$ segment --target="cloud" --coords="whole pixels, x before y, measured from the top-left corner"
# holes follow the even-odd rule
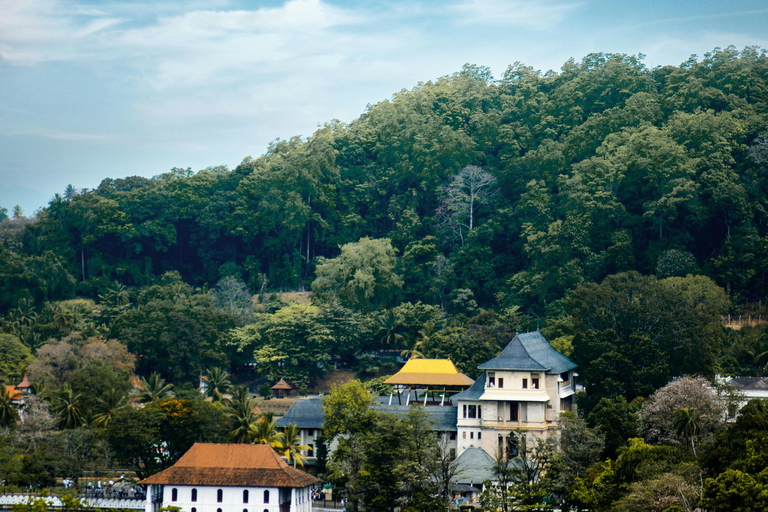
[[[567,3],[560,3],[548,1],[504,0],[469,0],[451,5],[450,10],[458,14],[457,23],[462,24],[482,24],[487,25],[517,27],[538,30],[544,30],[559,24],[570,14],[583,5],[583,2]]]

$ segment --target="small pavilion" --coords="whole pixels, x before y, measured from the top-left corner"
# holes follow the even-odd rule
[[[473,384],[474,380],[459,372],[450,359],[410,359],[398,373],[383,382],[394,387],[390,397],[389,404],[391,405],[395,389],[398,389],[398,403],[401,403],[400,391],[407,391],[406,405],[410,404],[412,391],[415,391],[415,398],[420,400],[419,392],[423,392],[423,405],[428,405],[429,395],[433,396],[430,405],[445,405],[445,395],[448,390],[464,390]]]
[[[278,398],[286,397],[290,396],[290,393],[293,388],[282,377],[275,385],[271,387],[271,391],[272,390],[275,397]]]

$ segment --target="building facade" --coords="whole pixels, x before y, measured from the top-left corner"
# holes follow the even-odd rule
[[[574,379],[576,364],[552,348],[539,331],[517,335],[498,356],[478,366],[484,372],[470,388],[452,397],[451,401],[458,406],[457,423],[457,442],[459,455],[472,446],[482,448],[493,457],[500,452],[515,457],[519,441],[517,432],[523,430],[538,438],[546,440],[556,435],[557,419],[562,412],[575,411],[573,397],[576,388]]]
[[[162,507],[177,506],[184,512],[312,512],[311,487],[320,482],[317,478],[290,466],[268,445],[197,443],[171,467],[138,483],[147,485],[146,512],[156,512]]]

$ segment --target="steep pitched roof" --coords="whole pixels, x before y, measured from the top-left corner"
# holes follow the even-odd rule
[[[290,466],[268,445],[195,443],[173,466],[138,482],[142,484],[220,486],[283,487],[301,488],[320,482],[317,478]]]
[[[543,336],[539,331],[517,334],[514,339],[510,342],[500,355],[478,366],[479,369],[488,370],[504,370],[543,371],[553,374],[562,373],[573,369],[578,366],[565,356],[556,351]]]
[[[460,386],[462,387],[471,385],[474,381],[465,375],[461,374],[450,360],[446,359],[410,359],[399,372],[385,381],[384,384],[397,385],[395,384],[421,386]]]
[[[450,397],[450,401],[455,404],[457,400],[479,400],[485,390],[486,380],[486,374],[484,371],[474,383],[471,387],[461,392]]]
[[[481,484],[487,480],[497,480],[498,478],[493,469],[494,460],[484,449],[477,447],[469,447],[456,459],[457,467],[457,481],[463,483]]]
[[[26,373],[25,373],[22,381],[18,384],[17,383],[17,388],[22,389],[32,388],[31,387],[31,385],[29,381]]]
[[[271,389],[276,390],[289,390],[293,389],[282,377],[275,385],[271,387]]]

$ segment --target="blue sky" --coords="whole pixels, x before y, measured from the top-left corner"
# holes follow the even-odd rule
[[[321,124],[334,118],[348,123],[360,115],[367,105],[389,98],[394,92],[458,71],[464,63],[489,66],[497,77],[516,60],[544,71],[558,70],[570,56],[578,60],[590,52],[644,53],[647,66],[679,64],[693,54],[701,55],[716,47],[757,45],[768,49],[768,6],[764,1],[673,1],[543,0],[351,1],[331,0],[171,2],[134,1],[0,0],[0,207],[21,204],[28,216],[71,183],[78,188],[95,188],[102,179],[138,175],[150,177],[177,167],[198,169],[223,164],[233,168],[245,157],[262,155],[271,139],[310,135]]]

